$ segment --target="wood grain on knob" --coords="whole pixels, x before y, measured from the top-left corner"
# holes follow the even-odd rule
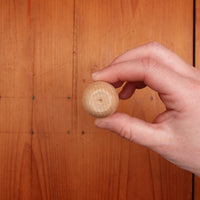
[[[83,94],[82,101],[84,107],[87,112],[93,116],[99,118],[105,117],[110,115],[115,112],[118,106],[119,100],[118,94],[114,87],[111,85],[105,82],[93,82],[95,83],[89,85],[85,90]]]

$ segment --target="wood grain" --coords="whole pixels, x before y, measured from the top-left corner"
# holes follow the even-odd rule
[[[116,193],[116,192],[119,187],[118,179],[119,179],[119,163],[118,161],[122,155],[121,142],[125,142],[127,141],[114,140],[110,137],[101,134],[91,135],[81,135],[78,137],[76,133],[72,132],[69,135],[65,134],[52,134],[50,135],[46,134],[34,135],[33,140],[33,148],[34,152],[33,163],[33,191],[34,189],[33,199],[117,199],[119,195],[123,195],[125,188],[121,187],[120,191]],[[122,157],[123,165],[120,170],[122,172],[127,164],[125,159]],[[120,176],[126,175],[126,171],[124,173],[120,173]],[[127,154],[123,154],[126,159]],[[115,150],[118,146],[118,151]]]
[[[1,0],[0,3],[0,199],[5,200],[13,199],[14,200],[22,200],[31,199],[31,136],[32,98],[31,100],[33,87],[32,85],[33,49],[31,37],[31,29],[29,21],[29,14],[28,9],[29,5],[28,1],[18,0],[13,1],[9,0]]]
[[[76,64],[75,72],[74,76],[76,80],[74,86],[77,91],[77,106],[74,110],[75,118],[74,123],[78,124],[77,133],[84,131],[88,138],[92,138],[95,135],[101,134],[108,146],[103,150],[106,155],[110,155],[109,138],[111,137],[110,141],[116,142],[115,148],[113,150],[117,156],[120,147],[123,155],[128,152],[130,153],[126,157],[126,176],[120,176],[120,171],[123,164],[120,160],[121,155],[115,165],[118,170],[118,183],[123,182],[128,183],[123,188],[125,192],[119,197],[123,199],[192,199],[192,193],[191,187],[192,181],[192,176],[170,164],[156,154],[134,144],[127,144],[123,146],[123,150],[117,143],[120,143],[120,138],[114,135],[110,135],[104,131],[96,129],[93,124],[94,119],[87,114],[80,105],[81,95],[84,89],[91,81],[90,73],[108,65],[116,56],[133,47],[150,41],[155,40],[165,45],[173,50],[186,60],[187,62],[192,63],[192,35],[193,13],[191,1],[160,1],[156,0],[152,1],[114,1],[110,0],[103,3],[99,1],[76,0],[75,13],[76,52],[75,56]],[[148,89],[136,93],[132,99],[121,103],[120,111],[126,112],[145,120],[152,121],[156,115],[164,109],[156,94]],[[102,158],[102,176],[99,181],[107,185],[111,176],[107,177],[107,167],[105,166]],[[111,195],[103,199],[112,199],[118,192],[121,188],[113,186],[111,191],[108,187],[106,192]],[[91,166],[90,174],[86,173],[88,169],[84,169],[85,181],[90,180],[90,177],[96,175]],[[110,162],[115,164],[116,160],[110,156]],[[91,185],[91,191],[98,190]],[[83,187],[85,194],[87,189]],[[90,154],[91,158],[96,157]],[[89,151],[93,152],[92,147]],[[88,158],[87,154],[84,155]]]
[[[106,117],[112,114],[117,110],[119,102],[119,98],[118,94],[116,90],[112,85],[105,82],[101,82],[99,81],[91,84],[85,89],[83,94],[82,95],[82,104],[85,110],[94,117],[99,118]]]
[[[30,133],[31,127],[31,116],[32,102],[31,98],[32,94],[32,65],[33,61],[32,54],[31,29],[28,19],[28,3],[19,0],[13,1],[7,0],[9,1],[0,1],[0,98],[0,133],[14,133],[25,132]]]
[[[17,200],[24,200],[31,199],[31,140],[30,135],[24,134],[16,134],[14,135],[1,133],[0,136],[0,192],[0,199],[5,200],[10,200],[8,199]]]
[[[36,1],[32,2],[32,15],[34,19],[33,23],[34,35],[34,95],[35,97],[33,113],[33,129],[37,132],[47,132],[51,133],[55,131],[58,132],[66,132],[71,129],[72,101],[71,103],[72,95],[72,86],[73,42],[73,1],[65,0],[60,1],[50,0],[45,0],[43,1]]]
[[[32,26],[34,38],[34,77],[33,81],[34,88],[33,121],[33,129],[34,133],[33,137],[32,146],[33,151],[32,158],[32,200],[47,199],[75,199],[77,192],[77,185],[74,181],[76,176],[79,176],[80,173],[76,175],[78,167],[74,162],[78,159],[76,151],[76,138],[70,139],[67,133],[72,134],[72,103],[73,99],[72,88],[73,56],[73,9],[74,5],[73,0],[38,0],[32,2],[31,6]]]
[[[32,105],[32,101],[30,97],[30,99],[24,98],[1,98],[0,101],[0,134],[3,133],[18,134],[25,133],[30,134],[31,130]]]
[[[28,3],[27,1],[19,0],[13,1],[9,0],[7,1],[1,0],[0,3],[0,67],[0,97],[32,97],[32,77],[33,55],[32,57],[33,49],[31,37],[31,28],[29,22]]]
[[[194,184],[194,199],[197,200],[200,198],[200,178],[196,176],[195,175]]]
[[[55,134],[56,131],[57,135],[59,133],[67,133],[68,130],[71,130],[72,125],[71,124],[71,110],[72,112],[71,105],[71,99],[63,98],[44,98],[36,97],[34,101],[34,106],[33,115],[34,121],[33,126],[33,130],[36,134],[38,133],[42,133]]]
[[[195,23],[196,21],[195,28],[196,32],[195,33],[195,65],[199,70],[200,68],[200,1],[198,0],[196,2],[196,19]],[[194,178],[194,200],[196,200],[200,199],[200,178],[196,176]]]
[[[34,93],[35,97],[41,98],[60,97],[65,98],[69,95],[71,95],[72,81],[72,77],[73,47],[73,0],[60,0],[62,1],[55,0],[43,0],[41,1],[33,1],[31,6],[32,10],[34,39]]]

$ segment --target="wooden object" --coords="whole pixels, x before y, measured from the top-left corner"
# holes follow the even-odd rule
[[[56,199],[71,200],[76,199],[77,192],[77,188],[81,188],[79,182],[80,174],[78,170],[81,168],[78,162],[79,148],[78,137],[75,137],[75,131],[72,123],[73,119],[72,111],[74,98],[73,89],[74,80],[73,73],[73,65],[74,25],[74,0],[37,0],[35,1],[30,1],[31,23],[32,30],[34,37],[34,74],[33,78],[34,90],[33,121],[32,119],[34,133],[32,137],[32,177],[31,181],[32,191],[32,200],[45,200]]]
[[[32,43],[31,30],[29,22],[28,1],[22,1],[18,0],[14,1],[4,1],[0,1],[0,199],[5,200],[20,200],[31,199],[31,132],[32,110],[32,79],[33,75],[32,71],[33,65],[33,57],[32,53],[33,48]]]
[[[99,118],[106,117],[112,114],[116,111],[117,108],[119,103],[119,99],[118,94],[114,87],[110,84],[105,82],[96,82],[92,84],[91,84],[85,89],[83,94],[82,101],[84,107],[87,112],[93,116]]]
[[[13,134],[15,133],[2,133],[1,131],[0,136],[0,199],[5,200],[11,200],[9,199],[18,200],[16,199],[22,200],[31,199],[31,192],[32,190],[31,185],[31,178],[32,174],[31,169],[31,137],[26,132],[25,134],[19,133]]]

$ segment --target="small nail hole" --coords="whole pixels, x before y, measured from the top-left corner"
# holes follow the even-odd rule
[[[84,132],[83,130],[81,133],[82,135],[86,133]]]

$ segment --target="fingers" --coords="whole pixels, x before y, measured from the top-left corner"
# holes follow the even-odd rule
[[[136,86],[134,82],[127,82],[123,87],[122,91],[119,93],[119,97],[122,99],[127,99],[132,96],[132,95],[134,92],[136,88]]]
[[[135,91],[135,89],[140,89],[145,87],[146,85],[142,82],[126,82],[126,83],[123,87],[120,93],[119,92],[119,97],[122,99],[126,99],[130,98]]]
[[[122,82],[126,81],[131,82],[142,82],[153,89],[160,93],[171,94],[173,94],[180,90],[182,86],[181,84],[182,80],[182,77],[173,71],[166,67],[162,65],[161,65],[154,60],[144,59],[136,59],[138,60],[133,60],[120,63],[114,64],[97,72],[95,72],[92,76],[94,81],[105,81],[111,83],[115,83],[120,81]]]
[[[121,87],[124,83],[124,81],[119,81],[111,84],[116,88],[117,88]]]
[[[95,124],[97,127],[107,129],[117,133],[121,136],[124,137],[129,140],[144,146],[150,147],[152,148],[156,146],[161,145],[168,142],[168,137],[165,132],[161,129],[155,124],[151,124],[136,118],[133,118],[128,115],[120,113],[116,113],[106,118],[100,119],[96,119]]]
[[[188,75],[189,72],[191,72],[191,66],[190,66],[183,61],[179,56],[172,51],[160,44],[156,42],[152,42],[145,44],[130,50],[118,57],[114,60],[112,64],[114,64],[127,61],[130,60],[132,60],[144,58],[152,58],[157,62],[168,67],[172,70],[183,75]]]

